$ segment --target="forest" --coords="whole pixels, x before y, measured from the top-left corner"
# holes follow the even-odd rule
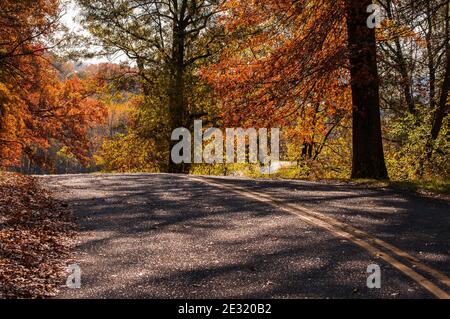
[[[0,0],[0,299],[33,298],[89,299],[96,298],[180,299],[235,298],[237,311],[243,297],[266,301],[268,306],[277,299],[431,298],[450,299],[449,131],[450,87],[450,0]],[[177,313],[189,312],[187,303]],[[274,314],[284,308],[274,306]]]
[[[202,119],[204,128],[281,128],[281,161],[288,164],[272,175],[285,178],[312,179],[366,179],[404,181],[427,181],[447,186],[449,174],[448,155],[450,145],[448,141],[450,74],[450,4],[448,0],[306,0],[75,0],[0,0],[0,167],[6,170],[30,174],[61,174],[87,172],[163,172],[220,175],[238,174],[261,177],[260,164],[205,164],[177,165],[171,161],[170,151],[175,144],[170,135],[176,128],[185,127],[194,130],[194,121]],[[71,22],[82,28],[83,32],[73,32],[63,20],[74,9],[77,17]]]

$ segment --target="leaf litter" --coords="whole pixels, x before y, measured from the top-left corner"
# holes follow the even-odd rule
[[[74,244],[75,226],[73,216],[65,204],[55,199],[50,191],[45,188],[36,178],[13,173],[0,172],[0,299],[27,298],[48,298],[56,295],[66,272],[66,265],[70,258],[70,253]]]

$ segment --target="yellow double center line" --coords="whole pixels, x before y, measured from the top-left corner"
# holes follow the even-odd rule
[[[325,215],[304,207],[297,205],[286,203],[269,195],[253,191],[237,186],[225,185],[208,179],[197,177],[184,177],[190,180],[195,181],[221,189],[228,190],[247,198],[258,201],[295,215],[306,223],[323,228],[334,234],[344,238],[356,244],[365,249],[375,256],[379,257],[412,279],[439,299],[450,299],[450,295],[432,282],[414,270],[413,267],[422,271],[442,283],[445,287],[450,288],[450,278],[444,274],[424,264],[414,257],[392,245],[352,226]],[[394,256],[402,258],[412,264],[412,268],[396,259]],[[384,252],[378,247],[382,247],[390,253]]]

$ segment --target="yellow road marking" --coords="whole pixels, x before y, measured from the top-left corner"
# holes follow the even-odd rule
[[[444,274],[422,263],[416,258],[388,243],[347,224],[325,215],[304,207],[283,202],[268,195],[248,190],[242,187],[226,185],[211,181],[212,180],[196,177],[184,177],[190,180],[201,182],[219,188],[229,190],[244,197],[259,201],[288,212],[295,215],[309,224],[323,228],[334,234],[349,240],[373,254],[381,258],[399,270],[440,299],[450,299],[450,295],[446,292],[408,266],[373,245],[376,244],[386,249],[392,253],[411,262],[415,267],[425,272],[446,286],[450,288],[450,279]]]

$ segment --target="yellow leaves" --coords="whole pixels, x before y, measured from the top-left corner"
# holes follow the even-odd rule
[[[157,148],[154,141],[136,136],[135,134],[123,135],[118,133],[115,137],[105,141],[100,150],[95,156],[96,164],[102,167],[103,171],[110,172],[131,172],[135,171],[144,172],[158,172],[157,162],[154,160],[159,156],[156,153]]]
[[[9,89],[5,84],[0,82],[0,99],[5,100],[7,99],[10,94],[10,90]]]

